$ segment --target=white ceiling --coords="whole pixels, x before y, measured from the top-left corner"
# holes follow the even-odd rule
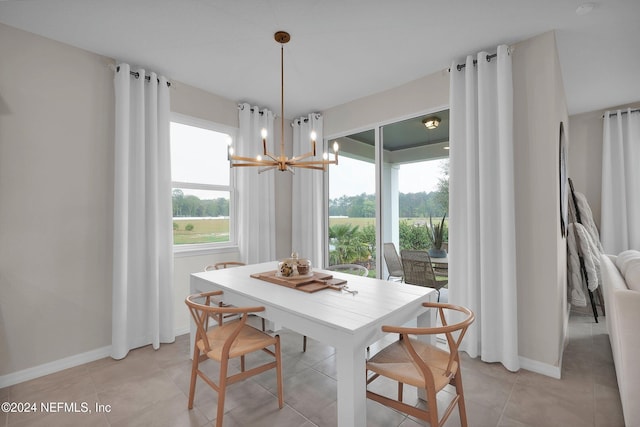
[[[285,47],[285,116],[290,118],[318,111],[394,87],[446,68],[452,63],[480,50],[494,51],[498,44],[512,44],[555,29],[569,113],[574,114],[640,101],[640,0],[599,0],[590,14],[582,15],[575,13],[582,0],[460,0],[441,1],[423,0],[21,0],[0,0],[0,22],[166,75],[170,79],[189,84],[238,102],[244,101],[280,112],[280,46],[272,38],[276,30],[287,30],[293,38]]]

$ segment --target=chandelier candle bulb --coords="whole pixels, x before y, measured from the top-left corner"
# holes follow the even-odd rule
[[[316,142],[317,134],[315,131],[311,131],[310,136],[310,138],[312,142],[312,150],[313,156],[316,156]]]
[[[267,130],[263,128],[261,131],[262,140],[263,144],[263,154],[266,155],[267,155],[266,139],[267,135]]]

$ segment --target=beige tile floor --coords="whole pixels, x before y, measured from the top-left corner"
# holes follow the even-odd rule
[[[186,409],[190,367],[188,335],[177,337],[175,344],[163,345],[157,352],[148,347],[134,350],[122,361],[103,359],[0,390],[0,400],[14,402],[51,402],[76,403],[78,412],[38,413],[0,414],[0,426],[20,427],[33,426],[165,426],[170,427],[211,425],[215,417],[216,394],[202,382],[198,383],[194,410]],[[565,351],[561,381],[523,370],[513,374],[497,364],[487,364],[464,355],[462,363],[469,426],[555,426],[572,427],[596,426],[611,427],[624,425],[611,353],[604,318],[597,325],[589,315],[573,314],[570,319],[569,343]],[[307,353],[301,353],[301,336],[285,330],[282,335],[285,397],[285,407],[279,411],[275,394],[276,385],[273,370],[230,387],[226,403],[225,426],[336,426],[336,374],[334,349],[310,339]],[[368,426],[393,426],[410,427],[424,424],[368,400],[367,405]],[[414,390],[406,390],[404,398],[421,405]],[[460,426],[457,410],[447,422],[446,427]],[[393,384],[380,383],[374,387],[396,389]],[[97,413],[95,404],[101,404],[105,411]],[[207,362],[212,373],[217,370],[213,363]],[[83,403],[92,413],[83,413]]]

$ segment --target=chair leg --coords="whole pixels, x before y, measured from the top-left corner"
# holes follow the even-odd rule
[[[307,335],[303,336],[303,352],[306,352],[307,346],[307,336],[305,336]]]
[[[264,332],[266,331],[265,320],[266,319],[262,318],[262,331]]]
[[[192,370],[191,374],[189,394],[188,405],[188,409],[192,409],[194,400],[196,382],[197,378],[197,373],[199,365],[200,351],[198,347],[194,345],[194,351],[192,365]]]
[[[277,382],[278,392],[279,408],[282,409],[284,405],[283,386],[283,378],[282,369],[281,352],[280,339],[279,335],[276,335],[276,343],[275,347],[276,359],[276,368]]]
[[[436,394],[434,393],[432,394],[427,392],[428,398],[428,414],[430,419],[428,421],[430,424],[430,426],[439,426],[437,402]]]
[[[455,382],[456,392],[459,396],[458,405],[459,412],[461,424],[462,427],[467,427],[466,407],[464,398],[464,394],[461,375],[461,370],[459,367],[454,379]]]
[[[398,383],[398,401],[402,402],[403,400],[403,383],[399,382]]]
[[[224,406],[226,393],[226,385],[228,370],[228,359],[223,359],[220,363],[220,374],[218,387],[218,391],[216,423],[216,427],[222,427],[223,425]]]
[[[241,364],[241,372],[244,372],[245,370],[245,357],[243,354],[240,358]]]

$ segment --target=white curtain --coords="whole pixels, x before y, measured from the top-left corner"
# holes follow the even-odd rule
[[[235,169],[238,195],[237,199],[238,225],[238,237],[241,256],[244,262],[249,264],[270,261],[276,259],[275,243],[276,239],[275,224],[275,205],[274,174],[278,171],[267,171],[259,174],[260,167],[240,167]],[[236,154],[249,157],[261,154],[263,149],[261,131],[264,127],[267,131],[267,146],[269,152],[279,154],[279,145],[274,143],[274,116],[272,112],[266,109],[261,110],[257,107],[252,107],[247,103],[239,105],[239,131]],[[276,152],[273,147],[278,147]]]
[[[604,117],[603,134],[601,209],[601,240],[605,253],[616,254],[628,249],[640,250],[640,111],[628,109],[626,111],[606,112]]]
[[[324,174],[318,170],[302,169],[296,169],[293,179],[292,190],[292,250],[297,252],[300,257],[310,258],[313,266],[320,267],[325,267],[323,261],[324,247],[323,243],[324,217],[324,199],[323,186]],[[293,156],[305,154],[311,150],[310,133],[316,131],[317,151],[318,156],[322,156],[324,142],[323,135],[323,117],[319,114],[313,113],[295,120],[293,124]]]
[[[172,243],[172,213],[169,133],[169,91],[166,78],[149,72],[150,79],[146,82],[144,69],[135,70],[137,77],[130,74],[130,65],[121,63],[115,75],[115,150],[113,287],[112,324],[112,358],[123,359],[131,349],[150,344],[157,349],[161,343],[174,342],[172,284],[173,266]]]
[[[469,307],[476,313],[476,320],[463,340],[462,349],[472,357],[480,356],[485,362],[500,362],[511,371],[519,370],[515,240],[515,221],[513,139],[513,95],[511,59],[508,46],[498,46],[497,57],[488,61],[486,52],[479,53],[476,57],[468,56],[464,68],[458,69],[455,62],[450,69],[450,202],[449,251],[452,264],[449,275],[449,302]]]

